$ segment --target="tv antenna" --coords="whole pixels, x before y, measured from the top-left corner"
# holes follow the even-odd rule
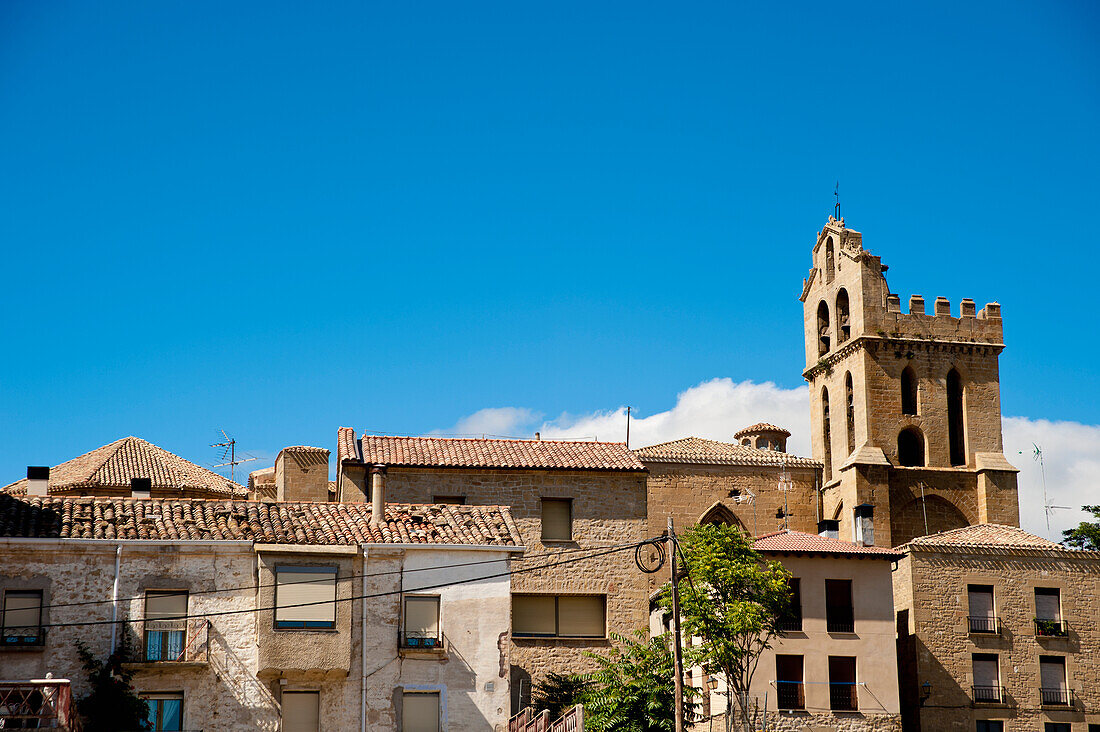
[[[1048,497],[1045,475],[1045,468],[1042,448],[1033,442],[1033,451],[1032,455],[1033,459],[1039,462],[1041,471],[1041,476],[1043,491],[1043,501],[1048,537],[1050,533],[1050,518],[1055,510],[1073,510],[1069,507],[1056,505],[1051,504]],[[1023,455],[1023,450],[1018,452]]]
[[[219,430],[223,436],[222,442],[212,444],[211,447],[223,448],[221,459],[226,462],[215,464],[213,467],[230,467],[230,480],[235,483],[235,467],[239,464],[256,460],[259,458],[251,457],[237,459],[235,451],[235,446],[237,441],[224,430]]]
[[[783,522],[783,529],[789,530],[789,516],[792,515],[789,511],[788,504],[788,493],[793,490],[794,486],[791,476],[787,470],[786,463],[786,458],[782,458],[780,464],[781,471],[778,478],[778,490],[783,493],[784,500],[784,504],[781,517],[777,515],[777,518],[782,518]]]

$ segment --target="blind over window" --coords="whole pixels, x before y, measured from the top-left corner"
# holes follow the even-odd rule
[[[558,600],[558,634],[564,636],[586,636],[603,637],[606,631],[605,622],[605,598],[601,596],[560,596]]]
[[[993,593],[992,587],[988,586],[971,585],[968,590],[969,606],[969,616],[977,618],[986,618],[990,619],[994,618]]]
[[[1041,689],[1062,690],[1066,689],[1065,666],[1064,659],[1060,657],[1040,657],[1040,679]]]
[[[999,686],[999,680],[998,659],[996,655],[986,654],[975,654],[973,660],[974,686],[983,687],[994,687]]]
[[[146,593],[145,614],[145,619],[152,620],[172,619],[186,616],[188,596],[186,592],[170,592],[150,591]]]
[[[319,692],[282,692],[282,715],[283,719],[282,732],[319,732]]]
[[[542,539],[547,540],[558,540],[567,541],[572,539],[571,522],[571,501],[567,499],[542,499]]]
[[[9,591],[4,594],[3,626],[11,628],[18,627],[34,627],[39,625],[42,596],[40,591]]]
[[[403,693],[402,732],[438,732],[439,727],[440,703],[439,693]]]
[[[276,568],[276,622],[335,623],[336,573],[335,568]],[[292,605],[317,602],[324,603],[295,607],[288,607]]]
[[[1036,612],[1036,618],[1042,620],[1060,620],[1060,613],[1059,590],[1055,588],[1036,588],[1035,592]]]
[[[439,597],[406,597],[405,602],[405,637],[430,638],[438,638],[439,621]]]
[[[512,622],[513,632],[518,635],[556,635],[555,597],[543,595],[513,595],[513,613]]]

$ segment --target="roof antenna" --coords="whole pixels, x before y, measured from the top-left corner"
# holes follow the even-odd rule
[[[1042,448],[1033,442],[1033,459],[1039,462],[1040,466],[1043,489],[1043,500],[1048,538],[1050,533],[1050,520],[1051,516],[1055,510],[1072,510],[1071,507],[1060,506],[1051,504],[1048,497],[1045,476],[1045,469]],[[1018,452],[1023,455],[1023,450]]]
[[[630,429],[630,419],[631,415],[632,407],[628,406],[626,414],[626,439],[625,444],[627,449],[629,449]]]
[[[835,201],[834,208],[834,217],[838,222],[841,218],[840,214],[839,191],[839,181],[836,181],[834,192]]]
[[[226,430],[220,430],[225,441],[212,444],[211,447],[221,447],[223,450],[221,459],[228,461],[218,464],[216,464],[212,467],[219,467],[230,466],[230,480],[235,483],[235,469],[236,465],[243,463],[257,460],[258,458],[252,457],[237,459],[235,455],[235,450],[236,440],[227,434]]]

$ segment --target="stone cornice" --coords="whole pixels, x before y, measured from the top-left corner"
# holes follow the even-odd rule
[[[839,363],[861,349],[876,352],[881,349],[886,350],[892,347],[896,349],[896,355],[899,359],[909,352],[939,352],[972,354],[977,353],[981,355],[998,354],[1004,349],[1004,343],[991,343],[976,341],[952,341],[931,337],[925,338],[866,335],[857,336],[824,356],[815,364],[803,371],[804,380],[811,381],[821,372],[829,372]]]

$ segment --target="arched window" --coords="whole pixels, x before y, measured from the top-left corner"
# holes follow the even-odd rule
[[[846,420],[847,444],[848,456],[854,452],[855,442],[854,394],[851,372],[847,372],[845,380],[846,400]]]
[[[819,355],[825,355],[830,349],[830,328],[829,309],[826,301],[821,301],[819,305],[817,317],[817,326],[819,338]]]
[[[826,482],[831,481],[831,438],[829,404],[829,397],[827,388],[823,387],[821,399],[822,409],[822,433],[824,449],[824,478]]]
[[[743,438],[741,445],[748,447],[751,447],[751,439],[746,437],[747,438]]]
[[[947,376],[947,405],[949,440],[950,463],[953,467],[967,464],[965,442],[963,400],[963,388],[961,376],[955,369],[951,369]]]
[[[825,267],[826,283],[830,283],[834,277],[834,246],[832,237],[829,237],[826,242],[825,253]]]
[[[849,296],[845,289],[841,288],[838,292],[836,299],[836,306],[838,330],[837,335],[837,343],[838,345],[847,341],[850,337],[851,332],[850,319]]]
[[[906,415],[918,415],[917,387],[917,380],[915,372],[910,364],[903,371],[901,377],[901,391],[902,413]]]
[[[901,466],[918,467],[925,465],[924,446],[924,438],[920,431],[913,427],[900,431],[898,438],[898,459]]]
[[[769,448],[769,443],[767,437],[758,437],[756,441],[756,448],[765,450]]]
[[[699,519],[699,524],[710,524],[734,526],[740,528],[744,528],[743,524],[733,511],[721,502],[717,501],[709,507]]]

